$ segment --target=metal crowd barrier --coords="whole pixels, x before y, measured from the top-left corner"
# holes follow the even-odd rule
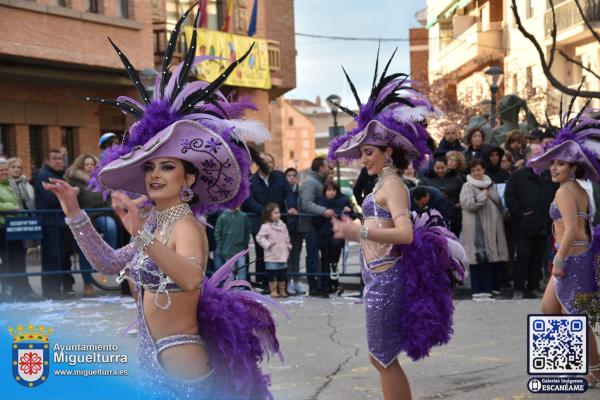
[[[4,227],[5,233],[3,246],[7,250],[9,241],[26,241],[30,240],[39,241],[44,240],[43,229],[49,227],[53,229],[62,256],[64,256],[63,238],[61,236],[61,230],[69,229],[64,221],[64,215],[61,209],[37,209],[35,210],[24,210],[0,211],[0,217],[4,217],[5,221]],[[59,265],[59,270],[15,273],[0,273],[0,281],[4,278],[38,276],[45,276],[88,273],[99,274],[96,269],[63,269],[65,265]],[[341,277],[360,277],[361,273],[346,273],[346,246],[344,246],[341,256],[341,271],[337,275]],[[286,272],[286,277],[324,277],[331,275],[326,272],[302,272],[298,273]],[[118,219],[112,208],[84,209],[89,215],[96,213],[110,214],[118,223]],[[4,269],[10,262],[8,252],[4,252],[5,256],[0,267]],[[126,245],[122,241],[124,229],[118,224],[118,234],[121,245]],[[247,271],[247,276],[265,276],[269,273]],[[298,213],[297,217],[314,219],[314,214]],[[260,218],[256,213],[245,213],[251,218]],[[74,247],[69,254],[77,253],[77,247]],[[247,268],[258,260],[255,260],[244,266]],[[207,271],[207,275],[211,275],[215,271]],[[40,253],[40,264],[43,257]],[[316,269],[321,269],[319,264]],[[282,216],[288,216],[283,212]]]

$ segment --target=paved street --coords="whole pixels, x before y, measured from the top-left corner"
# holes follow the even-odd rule
[[[530,395],[526,388],[526,314],[538,312],[538,300],[529,300],[484,302],[456,301],[455,335],[451,343],[443,348],[436,348],[428,359],[414,363],[402,356],[401,361],[411,382],[415,399],[488,399],[492,400],[545,399],[597,399],[600,392],[597,388],[583,395],[571,396]],[[282,365],[276,358],[268,369],[272,376],[275,399],[381,399],[377,375],[367,359],[363,322],[363,306],[354,298],[317,299],[302,297],[296,297],[282,302],[293,317],[290,323],[278,314],[279,332],[286,360]],[[76,337],[80,342],[99,343],[117,343],[135,359],[133,350],[135,337],[120,335],[135,313],[131,299],[115,296],[100,296],[93,298],[22,304],[0,304],[0,326],[5,336],[7,324],[31,322],[51,326],[55,329],[54,341],[66,342]]]

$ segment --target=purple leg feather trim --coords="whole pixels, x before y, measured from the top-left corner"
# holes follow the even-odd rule
[[[416,228],[414,232],[413,244],[396,246],[393,250],[402,254],[401,260],[404,289],[403,295],[404,311],[401,318],[404,331],[403,349],[409,357],[415,361],[429,355],[430,349],[434,346],[448,343],[453,332],[452,324],[453,310],[452,297],[448,272],[452,265],[452,261],[445,238],[426,228]]]

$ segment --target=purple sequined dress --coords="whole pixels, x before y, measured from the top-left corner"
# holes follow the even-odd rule
[[[366,240],[361,243],[361,272],[365,284],[364,295],[368,349],[371,356],[386,368],[395,361],[400,353],[404,352],[414,360],[428,356],[431,347],[449,342],[452,332],[452,320],[453,310],[449,270],[453,267],[453,261],[444,235],[452,235],[443,228],[432,228],[420,227],[414,229],[413,242],[408,245],[384,245]],[[390,211],[377,204],[373,193],[367,196],[363,203],[363,214],[365,221],[373,218],[381,227],[381,222],[392,219]],[[391,267],[382,271],[372,269],[393,263]],[[370,259],[365,259],[365,254],[370,254]]]
[[[596,274],[594,266],[594,253],[597,253],[593,247],[591,242],[585,241],[575,241],[570,245],[580,247],[585,250],[580,254],[571,256],[564,257],[564,269],[565,275],[562,277],[554,277],[556,296],[565,311],[570,314],[577,314],[581,312],[575,305],[576,296],[581,293],[594,292],[598,290],[598,286]],[[562,217],[556,203],[552,202],[550,209],[550,217],[555,221],[559,221]],[[591,225],[591,219],[589,215],[581,211],[578,211],[578,217],[585,218],[589,225],[589,235],[593,232]],[[556,241],[557,250],[561,245]],[[594,238],[595,242],[599,238]]]
[[[117,250],[112,249],[97,233],[86,214],[82,212],[79,216],[67,221],[80,247],[91,265],[105,274],[116,274],[124,269],[128,270],[138,292],[137,301],[138,343],[137,350],[140,366],[140,393],[147,399],[266,399],[273,398],[268,389],[270,383],[268,375],[264,375],[258,365],[270,352],[279,354],[279,345],[275,333],[275,325],[270,313],[262,303],[273,301],[252,291],[228,290],[236,286],[248,286],[246,281],[231,281],[230,268],[236,259],[245,254],[238,254],[209,279],[204,280],[198,307],[198,323],[201,335],[177,334],[153,340],[143,313],[143,292],[152,291],[148,295],[154,296],[158,307],[168,308],[166,292],[182,291],[174,282],[167,280],[165,285],[164,275],[158,267],[145,253],[137,251],[133,243]],[[162,367],[158,357],[160,352],[170,347],[185,344],[198,344],[204,346],[210,359],[211,369],[209,373],[196,379],[184,380],[173,377]],[[154,220],[150,217],[145,229],[152,231],[154,227]],[[160,275],[164,276],[161,284]]]

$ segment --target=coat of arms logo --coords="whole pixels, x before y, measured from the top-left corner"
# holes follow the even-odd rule
[[[30,323],[26,328],[19,324],[15,329],[9,326],[9,332],[13,336],[12,351],[12,370],[14,379],[23,386],[32,388],[40,385],[46,381],[49,375],[49,364],[50,362],[48,336],[53,332],[53,328],[48,328],[42,325],[35,327]]]

